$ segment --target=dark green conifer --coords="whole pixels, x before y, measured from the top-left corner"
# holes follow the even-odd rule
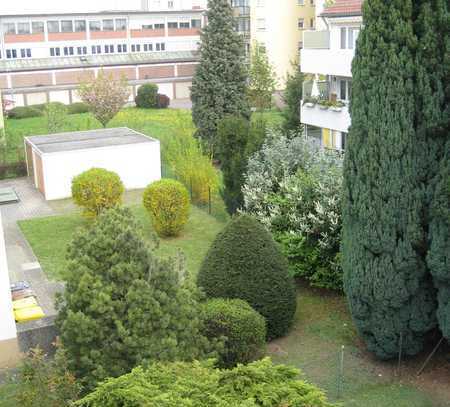
[[[208,23],[201,34],[200,55],[200,62],[193,79],[191,91],[191,99],[193,103],[192,113],[194,122],[198,130],[197,134],[212,151],[215,146],[218,121],[228,114],[250,118],[250,111],[246,93],[247,71],[245,61],[245,50],[242,38],[235,30],[235,22],[229,0],[209,0],[206,16]]]
[[[435,294],[426,262],[427,244],[427,216],[424,205],[426,193],[423,170],[422,154],[417,154],[422,141],[417,139],[416,123],[417,117],[416,54],[419,44],[415,32],[413,4],[411,0],[366,0],[363,7],[364,27],[360,35],[353,65],[353,85],[351,109],[352,122],[344,168],[343,251],[344,285],[354,320],[369,349],[381,358],[390,358],[398,355],[401,346],[403,354],[414,355],[422,349],[425,334],[435,326]]]

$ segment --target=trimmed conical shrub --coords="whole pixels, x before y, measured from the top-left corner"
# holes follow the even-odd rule
[[[198,284],[205,292],[208,297],[237,298],[247,301],[253,308],[266,318],[268,339],[285,335],[291,325],[296,309],[296,293],[293,280],[288,273],[287,262],[269,233],[258,221],[247,215],[242,215],[233,219],[217,237],[210,248],[198,274]]]

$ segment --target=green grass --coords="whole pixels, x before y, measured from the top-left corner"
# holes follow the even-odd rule
[[[88,226],[89,222],[82,217],[79,212],[61,215],[38,218],[20,221],[19,226],[30,244],[44,271],[49,278],[58,280],[63,279],[66,261],[65,257],[67,246],[76,230]],[[209,215],[204,211],[196,207],[192,207],[189,220],[181,235],[177,238],[161,239],[157,254],[163,257],[174,256],[180,250],[186,255],[187,268],[195,274],[198,270],[202,260],[216,235],[223,228],[224,223]],[[143,207],[135,204],[131,209],[141,226],[144,237],[150,241],[152,230],[149,218]]]
[[[427,392],[418,389],[418,384],[413,374],[407,374],[400,380],[395,374],[395,364],[377,362],[368,355],[360,343],[355,329],[350,317],[345,300],[342,296],[319,290],[314,290],[303,286],[299,288],[298,307],[293,328],[289,335],[271,343],[268,348],[269,355],[277,362],[296,366],[301,369],[307,380],[324,389],[331,400],[341,402],[343,406],[356,407],[442,407],[447,405]],[[342,345],[344,358],[342,381],[339,381],[340,360]]]
[[[125,126],[160,140],[164,150],[164,144],[179,123],[186,121],[192,121],[190,110],[176,109],[151,109],[125,108],[117,114],[115,118],[109,123],[107,127],[120,127]],[[6,154],[6,162],[13,162],[17,160],[17,154],[23,152],[23,138],[27,136],[48,134],[47,122],[44,116],[25,119],[6,119],[5,125],[8,147]],[[80,131],[101,128],[101,124],[89,113],[68,115],[64,128],[61,130],[65,132],[76,131]],[[272,110],[261,113],[254,113],[254,119],[260,115],[272,126],[281,124],[283,119],[280,112],[276,110]]]

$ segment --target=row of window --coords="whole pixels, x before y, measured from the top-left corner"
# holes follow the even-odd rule
[[[87,28],[87,20],[51,20],[46,23],[48,32],[53,33],[86,32]],[[37,21],[32,22],[4,23],[4,30],[5,34],[32,34],[44,32],[44,22]],[[88,23],[90,31],[125,31],[127,28],[127,20],[124,18],[108,19],[89,21]],[[189,21],[175,22],[168,22],[168,28],[201,28],[201,19],[193,19]],[[165,23],[150,24],[142,25],[143,29],[165,29]]]
[[[359,28],[349,27],[341,27],[340,32],[340,48],[343,49],[352,49],[356,48],[356,42],[359,35],[360,30]]]
[[[30,48],[24,48],[22,49],[6,49],[6,57],[7,59],[26,58],[30,58],[32,57],[32,53]]]
[[[84,46],[78,47],[74,47],[71,46],[67,47],[50,47],[50,56],[54,57],[59,56],[87,55],[88,51],[88,47]],[[127,44],[111,44],[103,46],[97,45],[91,45],[91,53],[94,55],[99,54],[103,54],[124,53],[128,52],[128,48]],[[141,48],[144,52],[155,51],[165,51],[166,48],[165,43],[156,43],[154,44],[151,43],[147,44],[131,44],[131,52],[141,52]]]

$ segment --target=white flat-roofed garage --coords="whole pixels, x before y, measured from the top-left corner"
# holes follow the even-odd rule
[[[42,136],[31,136],[25,138],[25,145],[28,173],[34,180],[35,185],[43,194],[46,200],[53,200],[71,197],[71,182],[74,177],[91,168],[102,168],[113,171],[119,175],[126,189],[140,189],[161,178],[160,144],[158,140],[146,136],[127,127],[63,133]]]

